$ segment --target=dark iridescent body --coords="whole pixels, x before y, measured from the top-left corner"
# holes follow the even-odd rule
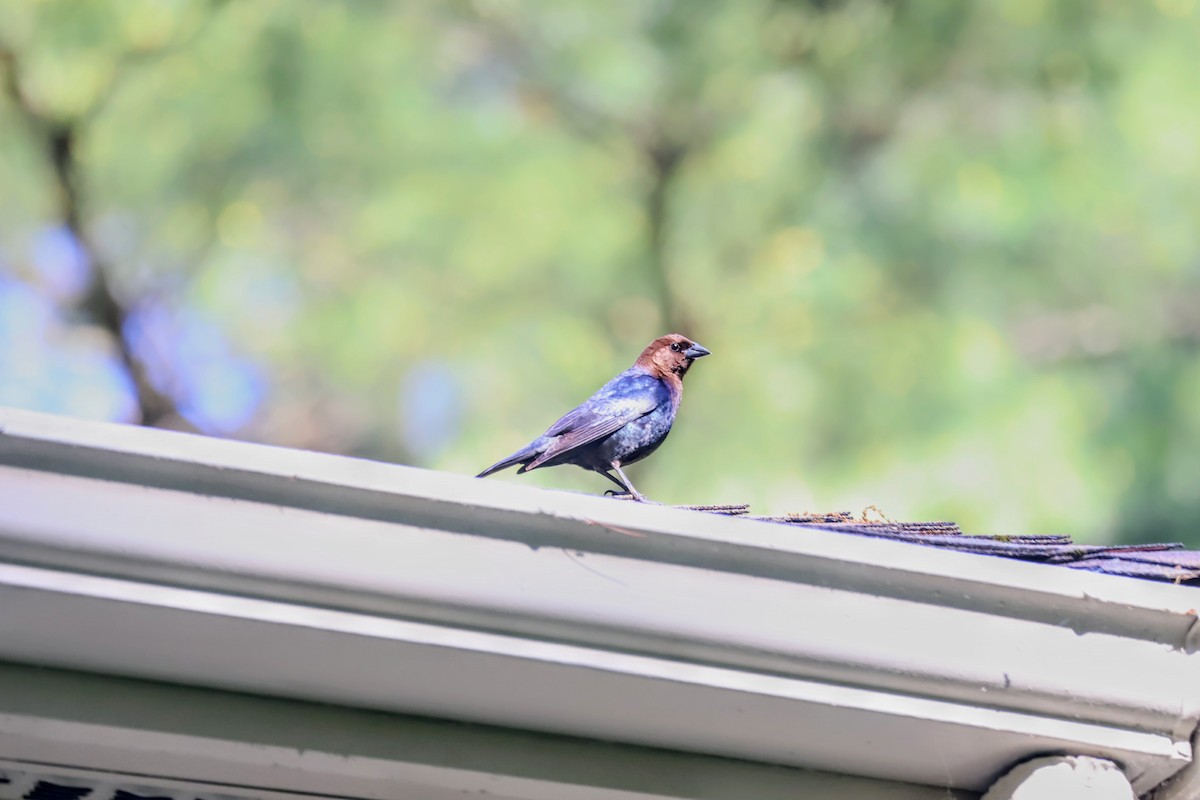
[[[695,359],[709,354],[708,350],[677,333],[657,338],[647,346],[633,366],[607,383],[585,402],[562,417],[530,444],[480,473],[479,478],[520,463],[519,473],[546,466],[573,464],[602,474],[638,500],[645,499],[633,486],[622,470],[622,466],[634,463],[653,453],[666,438],[672,426],[682,398],[682,379]]]

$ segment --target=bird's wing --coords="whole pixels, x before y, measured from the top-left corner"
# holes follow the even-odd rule
[[[663,392],[656,379],[648,375],[625,373],[607,384],[588,400],[559,419],[543,435],[552,440],[548,448],[527,466],[532,469],[551,459],[569,451],[599,440],[615,432],[628,423],[653,411],[662,402]]]

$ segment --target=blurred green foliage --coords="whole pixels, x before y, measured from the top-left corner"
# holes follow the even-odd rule
[[[44,231],[64,224],[63,187],[30,119],[70,129],[85,244],[125,310],[155,303],[201,321],[263,376],[252,413],[225,432],[242,438],[330,450],[471,474],[522,444],[630,362],[647,340],[676,327],[714,351],[689,374],[686,401],[669,444],[630,473],[640,489],[665,502],[750,502],[764,512],[880,508],[895,518],[951,518],[978,532],[1067,532],[1085,540],[1200,540],[1200,56],[1197,0],[1000,0],[983,3],[828,1],[525,3],[203,2],[199,0],[9,0],[0,7],[0,72],[11,85],[0,103],[0,269],[54,301],[58,316],[45,347],[82,354],[47,396],[18,388],[47,379],[43,359],[10,357],[0,401],[136,420],[137,405],[97,402],[88,357],[112,358],[114,328],[79,311],[80,291],[52,292],[33,254]],[[604,480],[567,468],[496,478],[600,493]],[[188,356],[186,348],[150,374],[159,389],[186,407]],[[221,392],[220,371],[190,383]]]

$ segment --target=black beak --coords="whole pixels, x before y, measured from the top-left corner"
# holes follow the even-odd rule
[[[683,354],[690,359],[695,359],[712,354],[709,350],[697,343],[692,343],[684,352]]]

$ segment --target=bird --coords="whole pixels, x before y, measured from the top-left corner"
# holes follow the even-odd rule
[[[518,474],[542,467],[572,464],[605,476],[635,500],[645,502],[646,498],[633,485],[621,468],[646,458],[663,443],[670,431],[682,399],[683,379],[695,360],[711,354],[708,349],[680,334],[669,334],[655,339],[646,346],[632,366],[609,381],[584,402],[561,417],[532,442],[479,473],[480,478],[519,464]]]

